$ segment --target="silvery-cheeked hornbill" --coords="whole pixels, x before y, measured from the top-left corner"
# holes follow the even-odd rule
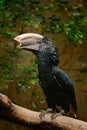
[[[16,37],[13,39],[18,43],[19,43],[17,47],[19,49],[27,50],[33,52],[38,58],[38,67],[39,79],[40,83],[45,95],[46,95],[46,100],[48,107],[48,109],[44,112],[40,114],[40,118],[44,117],[46,113],[53,112],[58,112],[53,114],[52,113],[51,117],[53,120],[56,116],[61,115],[68,115],[72,117],[76,117],[77,107],[76,103],[75,94],[72,82],[71,81],[67,74],[62,70],[57,67],[57,66],[59,62],[58,51],[54,44],[52,42],[48,37],[45,37],[41,35],[33,33],[25,33],[27,34],[23,34]]]

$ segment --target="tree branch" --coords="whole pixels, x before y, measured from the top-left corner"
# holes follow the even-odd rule
[[[45,130],[43,129],[52,130],[87,130],[87,123],[83,121],[77,120],[69,117],[61,116],[60,116],[53,120],[51,120],[50,115],[51,114],[47,114],[46,117],[41,120],[39,117],[40,112],[35,112],[19,106],[12,103],[10,99],[5,95],[0,93],[0,118],[7,121],[22,125],[26,127],[31,128],[37,130]]]

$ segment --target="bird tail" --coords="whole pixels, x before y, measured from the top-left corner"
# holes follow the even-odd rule
[[[77,118],[77,113],[78,109],[77,111],[77,105],[75,95],[74,93],[72,97],[72,102],[70,106],[70,113],[69,111],[70,116],[75,117],[73,118]]]

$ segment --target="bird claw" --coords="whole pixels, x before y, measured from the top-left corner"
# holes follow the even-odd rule
[[[41,113],[40,112],[39,117],[40,119],[44,118],[46,114],[45,113],[45,112]]]
[[[62,110],[58,113],[55,113],[51,115],[51,120],[55,119],[57,116],[61,116],[64,115],[65,111],[64,113],[64,110]]]
[[[55,113],[57,114],[52,114],[51,116],[51,120],[55,119],[57,116],[61,116],[63,114],[59,113]]]
[[[46,114],[47,114],[53,111],[51,108],[48,108],[46,111],[39,114],[40,119],[44,118]]]

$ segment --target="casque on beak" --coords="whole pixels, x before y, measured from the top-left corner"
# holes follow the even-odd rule
[[[25,33],[27,34],[22,34],[14,38],[14,42],[15,40],[18,44],[16,48],[25,50],[34,51],[35,49],[35,51],[39,49],[41,41],[43,38],[43,36],[39,34],[31,33]]]

